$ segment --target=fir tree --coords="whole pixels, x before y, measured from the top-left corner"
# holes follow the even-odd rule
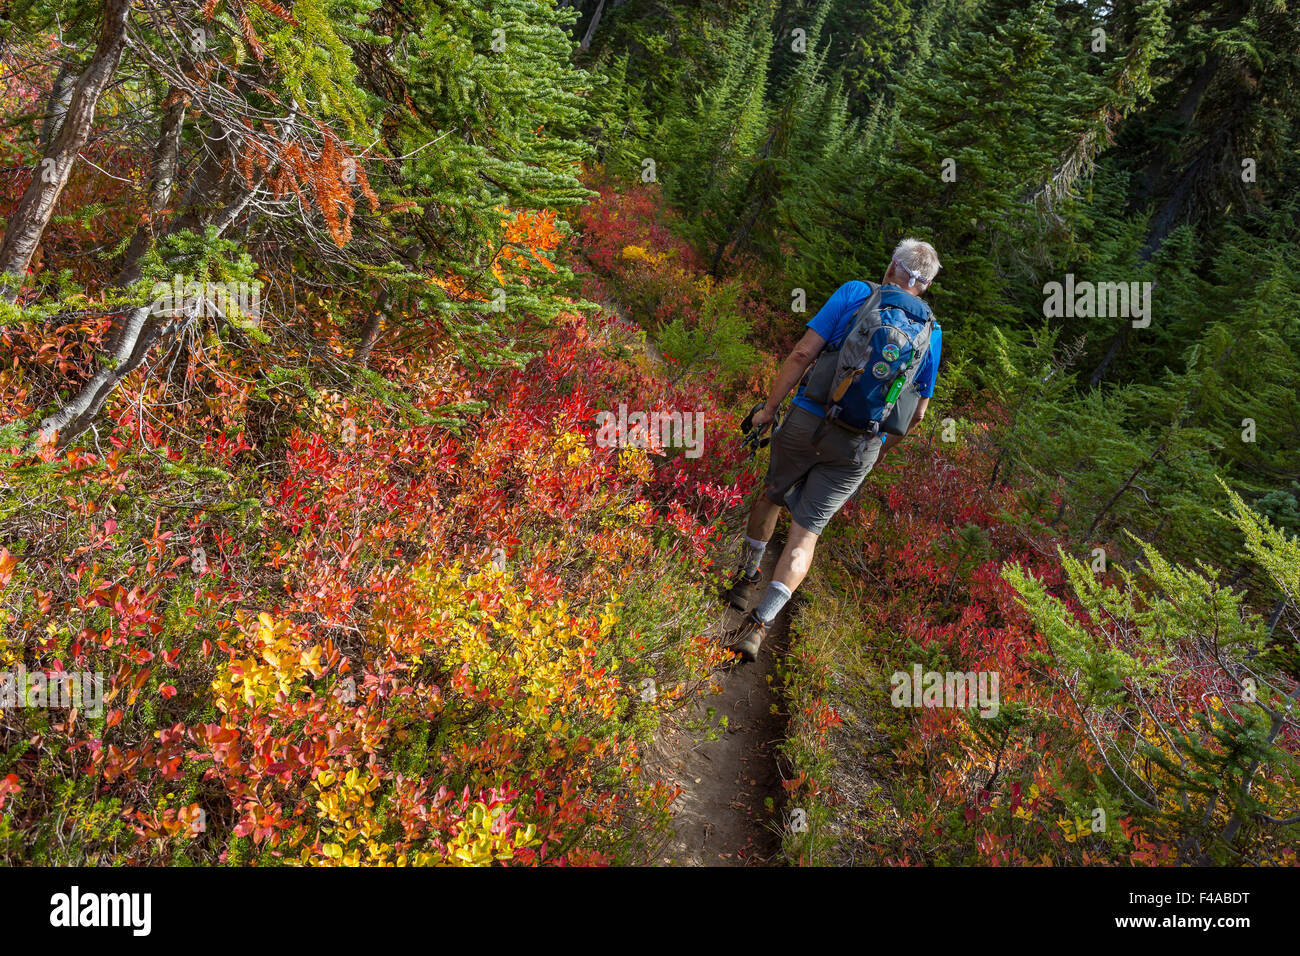
[[[1120,570],[1118,584],[1095,574],[1084,562],[1062,555],[1077,613],[1016,566],[1003,572],[1048,643],[1055,676],[1074,702],[1082,730],[1104,758],[1106,794],[1098,803],[1115,800],[1147,831],[1177,845],[1184,863],[1267,863],[1281,860],[1280,851],[1295,839],[1299,808],[1278,803],[1300,782],[1300,770],[1285,738],[1297,732],[1293,708],[1300,684],[1264,655],[1270,640],[1268,624],[1208,566],[1189,568],[1169,562],[1153,546],[1143,544],[1144,565],[1138,574]],[[1300,593],[1300,547],[1254,514],[1238,496],[1232,496],[1232,521],[1247,539],[1247,557],[1267,575],[1292,616]]]

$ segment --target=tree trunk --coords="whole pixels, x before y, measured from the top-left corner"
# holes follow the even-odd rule
[[[771,130],[758,156],[758,163],[748,179],[743,191],[747,195],[758,192],[758,197],[751,206],[752,212],[746,220],[734,234],[727,235],[719,242],[712,260],[709,273],[715,279],[719,277],[719,270],[727,250],[733,247],[738,248],[744,242],[771,200],[769,191],[759,188],[759,181],[764,172],[764,166],[770,158],[777,138],[783,131],[784,118]]]
[[[47,103],[47,109],[38,138],[38,149],[43,154],[51,141],[57,134],[66,116],[74,89],[78,65],[71,60],[61,65],[53,83]]]
[[[201,233],[206,225],[215,222],[220,216],[219,210],[228,208],[232,191],[229,173],[233,170],[233,152],[227,140],[209,137],[206,142],[206,150],[197,171],[191,179],[181,202],[182,212],[167,232],[192,231]],[[243,181],[235,173],[234,178],[239,185],[234,194],[243,191]]]
[[[0,250],[0,294],[7,303],[15,302],[34,253],[53,214],[57,201],[67,182],[78,152],[88,141],[99,99],[117,69],[125,44],[126,27],[132,0],[108,0],[99,39],[90,61],[77,80],[66,115],[52,139],[28,187],[9,221]]]
[[[1140,256],[1145,263],[1157,252],[1184,208],[1190,188],[1191,179],[1186,168],[1152,220]],[[1174,123],[1183,131],[1191,124],[1200,108],[1219,66],[1218,56],[1210,56],[1196,71],[1190,84],[1181,97],[1174,113]],[[1146,197],[1154,196],[1167,175],[1177,152],[1171,148],[1164,151],[1146,167],[1140,185],[1140,194]],[[1102,359],[1090,377],[1089,386],[1094,389],[1106,376],[1110,366],[1126,344],[1129,335],[1130,323],[1126,320],[1115,332]]]
[[[1095,516],[1085,534],[1085,539],[1091,540],[1095,531],[1103,519],[1146,469],[1155,462],[1163,451],[1168,441],[1167,435],[1148,457],[1136,466],[1123,483]]]
[[[580,50],[587,51],[594,36],[602,15],[605,0],[600,1],[593,15],[592,20],[580,44]]]
[[[128,375],[142,364],[154,346],[178,331],[186,322],[186,318],[174,319],[154,315],[151,304],[131,309],[111,349],[112,367],[102,367],[66,405],[40,423],[39,434],[44,441],[52,441],[57,433],[58,444],[63,447],[88,428],[118,384]],[[252,199],[254,189],[243,189],[219,214],[199,223],[200,228],[213,225],[218,237],[234,222]],[[176,232],[181,228],[178,221],[167,232]]]
[[[387,288],[382,292],[374,310],[368,318],[363,330],[360,343],[354,354],[354,360],[363,368],[367,366],[370,354],[379,336],[382,325],[382,321],[387,312],[389,300],[389,294]]]
[[[1270,727],[1264,744],[1265,748],[1273,746],[1286,721],[1286,715],[1292,708],[1289,705],[1276,712],[1266,707],[1264,708],[1270,717]],[[1220,835],[1224,842],[1230,844],[1234,842],[1244,821],[1239,813],[1234,812]],[[1244,791],[1249,794],[1260,765],[1259,758],[1252,760],[1244,775],[1245,784]],[[1292,701],[1300,700],[1300,687],[1290,696]]]
[[[225,176],[225,154],[219,142],[209,140],[209,147],[191,178],[183,199],[183,212],[165,230],[166,235],[187,230],[201,234],[209,221],[211,212],[221,204],[229,203],[229,191],[223,183]],[[129,343],[139,336],[144,318],[138,311],[127,312],[121,325],[114,321],[115,332],[109,339],[107,346],[109,352],[119,357],[130,352]],[[138,279],[139,265],[138,261],[130,270],[125,266],[117,281],[120,286]],[[241,211],[246,201],[238,206]]]
[[[185,114],[189,100],[187,95],[174,91],[165,102],[159,137],[154,150],[147,204],[143,220],[138,226],[128,247],[123,265],[114,284],[124,287],[138,281],[141,275],[143,258],[152,243],[155,223],[165,210],[171,198],[179,161],[179,152]]]
[[[1174,123],[1182,132],[1192,122],[1202,103],[1219,65],[1218,57],[1211,54],[1197,70],[1174,111]],[[1176,152],[1173,148],[1160,152],[1148,165],[1143,174],[1138,193],[1144,198],[1154,196],[1167,175],[1170,167],[1175,160]]]
[[[1104,356],[1090,377],[1089,384],[1090,388],[1096,388],[1105,377],[1111,365],[1123,347],[1127,340],[1131,326],[1131,320],[1126,318],[1112,337]]]

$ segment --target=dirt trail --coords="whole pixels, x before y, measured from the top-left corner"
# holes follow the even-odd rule
[[[754,663],[737,664],[719,676],[723,693],[707,696],[689,709],[683,719],[666,728],[657,746],[661,779],[681,786],[684,791],[674,804],[673,836],[659,856],[661,865],[692,866],[730,866],[779,865],[784,801],[782,777],[776,761],[778,744],[784,739],[786,719],[776,684],[774,655],[786,651],[788,606],[776,619]],[[717,630],[733,627],[742,615],[719,602]],[[688,726],[702,721],[721,735],[717,740],[701,741]],[[767,581],[780,551],[780,542],[774,540],[764,557],[763,573]],[[723,716],[727,718],[727,730],[718,730]]]
[[[718,677],[723,693],[702,698],[675,721],[666,722],[648,756],[648,765],[663,781],[679,785],[684,791],[673,805],[673,836],[658,854],[661,866],[722,866],[781,865],[781,834],[785,800],[776,749],[785,737],[786,719],[776,685],[774,653],[784,653],[787,647],[789,605],[775,619],[754,663],[734,665]],[[743,616],[719,600],[715,634],[736,626]],[[778,535],[767,548],[762,567],[766,585],[784,544]],[[653,366],[665,366],[662,349],[647,336],[644,351]],[[625,318],[621,305],[612,301],[604,306]],[[720,730],[721,717],[727,717],[727,730]],[[700,739],[717,734],[717,740]]]

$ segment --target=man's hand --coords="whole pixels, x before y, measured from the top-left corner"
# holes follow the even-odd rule
[[[770,424],[775,418],[775,412],[770,410],[765,406],[754,413],[752,423],[755,428],[762,428]]]

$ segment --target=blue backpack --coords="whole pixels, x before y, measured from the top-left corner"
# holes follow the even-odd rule
[[[885,432],[899,436],[906,434],[919,398],[914,381],[929,347],[937,323],[929,307],[922,300],[894,286],[870,285],[871,294],[853,316],[849,329],[839,347],[825,349],[804,378],[804,396],[825,406],[827,421],[834,421],[855,431],[873,435]]]

